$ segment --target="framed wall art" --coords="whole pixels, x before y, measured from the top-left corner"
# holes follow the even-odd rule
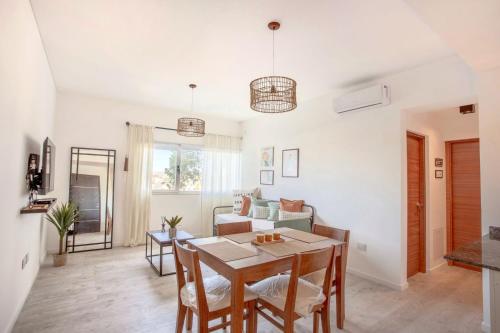
[[[287,149],[282,151],[282,177],[286,177],[297,178],[299,177],[299,149]]]
[[[274,171],[272,170],[261,170],[260,173],[260,184],[263,185],[274,185]]]
[[[274,165],[274,147],[263,147],[265,148],[261,148],[260,157],[261,163],[261,167],[264,168],[272,168]]]

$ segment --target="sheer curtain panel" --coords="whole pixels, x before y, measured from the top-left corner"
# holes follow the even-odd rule
[[[208,134],[205,137],[202,170],[202,229],[204,237],[212,234],[213,207],[232,204],[232,190],[241,188],[241,139],[236,137]]]
[[[150,211],[150,205],[152,189],[153,138],[153,128],[148,126],[136,125],[131,124],[128,128],[128,169],[126,183],[125,206],[125,218],[127,229],[126,241],[125,245],[130,246],[140,245],[145,243],[145,232],[149,229]]]

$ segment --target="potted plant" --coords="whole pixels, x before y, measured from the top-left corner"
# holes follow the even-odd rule
[[[55,207],[46,215],[45,219],[56,227],[59,237],[59,250],[58,254],[53,254],[53,262],[55,267],[64,266],[67,260],[67,254],[65,250],[63,252],[63,244],[64,238],[72,224],[74,223],[78,216],[78,209],[73,203],[69,202]]]
[[[164,216],[162,216],[162,225],[165,223],[169,225],[169,236],[170,238],[174,238],[176,235],[176,230],[177,232],[176,226],[181,223],[182,219],[182,217],[176,216],[169,219],[168,219]]]

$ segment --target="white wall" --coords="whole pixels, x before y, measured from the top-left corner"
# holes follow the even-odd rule
[[[54,142],[57,146],[56,167],[56,178],[58,194],[61,200],[67,200],[68,194],[69,166],[70,147],[80,147],[117,149],[115,184],[115,209],[113,242],[115,247],[123,244],[125,235],[123,216],[124,195],[126,174],[123,170],[124,160],[126,152],[126,120],[132,123],[175,128],[177,119],[184,114],[175,111],[122,102],[113,100],[81,95],[68,92],[61,92],[57,95],[56,118],[56,134]],[[182,228],[199,235],[200,199],[198,195],[154,195],[152,201],[151,214],[151,228],[160,228],[160,215],[180,215],[185,216]],[[240,136],[240,124],[236,122],[202,115],[201,117],[206,120],[206,132],[228,135]],[[155,130],[155,140],[159,141],[180,143],[201,144],[203,139],[181,137],[174,132]],[[49,251],[55,250],[57,244],[55,233],[49,233]]]
[[[45,257],[45,234],[46,226],[40,214],[19,215],[19,209],[27,204],[28,196],[24,181],[29,153],[41,153],[41,146],[46,136],[53,136],[54,111],[55,105],[55,88],[31,9],[29,1],[13,0],[0,1],[0,87],[0,150],[3,162],[0,166],[0,172],[2,176],[0,208],[1,231],[0,236],[0,332],[9,332],[13,326],[39,270],[40,261]],[[24,270],[21,269],[21,260],[27,252],[30,260]]]
[[[464,115],[460,114],[458,108],[450,108],[452,109],[428,112],[412,112],[407,115],[407,129],[411,131],[426,136],[426,214],[427,218],[426,239],[426,255],[427,270],[433,269],[441,264],[445,263],[444,256],[446,249],[446,172],[443,179],[436,179],[433,172],[437,169],[445,170],[446,166],[445,153],[445,142],[447,141],[479,137],[478,113]],[[434,164],[434,158],[442,158],[444,162],[443,168],[436,168]]]
[[[478,73],[478,86],[479,120],[481,172],[481,200],[482,230],[483,234],[487,234],[490,226],[500,226],[500,206],[499,202],[500,194],[500,156],[499,152],[500,142],[500,95],[499,91],[500,83],[500,68],[485,72]],[[489,270],[483,268],[483,324],[486,329],[490,324],[490,291]]]
[[[323,223],[351,230],[351,246],[348,263],[349,270],[395,288],[404,288],[406,284],[406,117],[402,115],[402,110],[419,110],[451,107],[475,100],[472,74],[459,58],[452,57],[378,80],[391,86],[392,102],[390,106],[373,110],[338,115],[333,112],[332,99],[338,92],[307,102],[299,103],[297,110],[286,114],[262,116],[243,123],[243,186],[248,187],[259,185],[259,170],[258,152],[261,147],[274,145],[276,157],[274,186],[262,186],[264,197],[275,199],[281,197],[305,200],[317,208],[317,220]],[[281,178],[281,149],[300,148],[300,179]],[[358,251],[355,246],[358,242],[367,244],[367,252]]]

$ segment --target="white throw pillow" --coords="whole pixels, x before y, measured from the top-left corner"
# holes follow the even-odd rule
[[[267,219],[269,216],[270,212],[270,208],[261,206],[253,205],[252,210],[253,208],[253,218],[258,219]]]
[[[233,190],[233,213],[239,215],[241,211],[243,197],[246,196],[260,198],[260,190],[261,189],[258,188],[251,190]]]
[[[279,210],[279,216],[278,220],[280,221],[289,220],[301,219],[310,218],[311,216],[311,212],[289,212],[281,210]]]

